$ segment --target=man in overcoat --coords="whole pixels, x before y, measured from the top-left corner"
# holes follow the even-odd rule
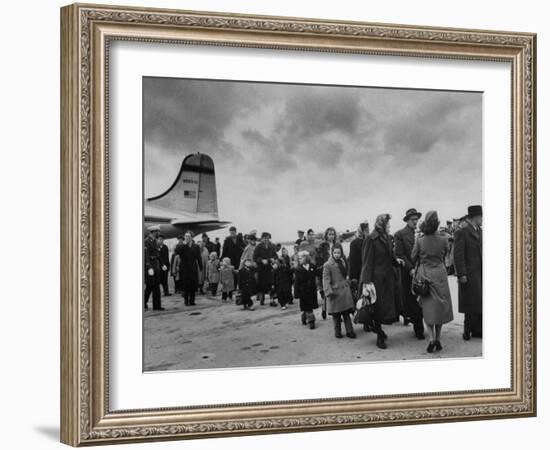
[[[149,233],[144,241],[144,267],[145,271],[144,275],[145,281],[144,309],[148,310],[148,303],[151,292],[153,297],[153,310],[163,310],[161,303],[160,283],[161,281],[161,271],[157,238],[160,232],[160,226],[150,226],[148,229]]]
[[[183,291],[184,303],[187,306],[195,305],[195,295],[198,288],[199,274],[199,270],[203,270],[202,258],[199,247],[193,241],[191,232],[187,231],[184,236],[184,244],[176,246],[175,252],[180,258],[180,278]]]
[[[482,207],[478,205],[468,206],[468,214],[465,225],[454,233],[454,263],[459,285],[459,312],[464,313],[464,327],[463,336],[464,340],[469,340],[471,336],[476,337],[482,337]]]
[[[229,229],[229,236],[226,237],[223,244],[222,253],[220,259],[221,260],[227,256],[231,261],[231,265],[236,268],[238,268],[240,264],[241,257],[244,249],[246,245],[244,241],[241,237],[237,235],[237,230],[235,226],[231,226]],[[235,287],[237,287],[238,281],[238,276],[236,272],[234,275],[234,281]]]
[[[263,232],[261,236],[261,243],[256,245],[253,255],[253,258],[256,264],[258,277],[257,290],[257,298],[262,306],[265,301],[265,294],[270,293],[270,306],[276,306],[276,303],[273,298],[273,272],[271,264],[277,257],[275,245],[271,241],[271,234],[268,232]]]
[[[159,235],[157,239],[159,252],[159,257],[161,272],[160,271],[161,283],[163,290],[164,296],[171,296],[168,285],[168,275],[170,272],[171,263],[169,255],[169,251],[168,247],[164,243],[164,236]]]
[[[411,286],[415,269],[411,256],[415,240],[415,233],[418,222],[422,214],[415,209],[413,208],[407,210],[403,220],[407,225],[394,234],[395,248],[395,256],[404,260],[404,266],[400,268],[401,272],[401,302],[403,309],[403,314],[406,321],[410,321],[413,325],[415,336],[419,339],[424,339],[424,331],[422,311],[416,297],[411,291]]]

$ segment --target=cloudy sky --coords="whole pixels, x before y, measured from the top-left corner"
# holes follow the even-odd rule
[[[212,156],[215,164],[220,219],[233,222],[243,233],[254,229],[271,231],[276,242],[295,238],[297,229],[313,228],[319,231],[334,225],[338,230],[355,229],[360,221],[366,218],[372,223],[377,214],[385,212],[392,214],[392,231],[403,226],[402,218],[407,208],[414,207],[423,212],[432,209],[438,210],[441,221],[463,215],[469,204],[482,204],[482,93],[282,84],[159,78],[143,78],[144,184],[146,197],[160,194],[173,183],[184,156],[198,151]],[[223,237],[227,231],[212,233]]]

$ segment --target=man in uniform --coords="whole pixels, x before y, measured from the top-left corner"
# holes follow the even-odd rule
[[[478,205],[468,206],[468,215],[465,221],[465,225],[457,230],[454,235],[454,263],[459,285],[459,312],[464,313],[464,324],[463,339],[468,340],[472,337],[482,337],[482,207]]]
[[[403,313],[406,323],[410,320],[413,325],[415,336],[419,339],[424,339],[424,330],[422,309],[418,303],[416,297],[411,291],[411,286],[415,268],[412,262],[412,251],[415,240],[415,233],[421,213],[412,208],[407,210],[403,219],[406,224],[406,226],[394,234],[395,246],[395,253],[396,257],[403,259],[405,263],[401,268],[401,289]]]
[[[159,252],[159,256],[161,272],[161,283],[163,290],[164,296],[171,296],[168,285],[168,276],[170,272],[170,264],[169,251],[168,247],[164,243],[164,236],[159,235],[157,239]]]
[[[296,245],[299,246],[300,246],[301,243],[306,240],[305,236],[303,235],[305,234],[303,230],[297,230],[298,238],[295,242]]]
[[[147,310],[149,297],[152,292],[153,298],[153,310],[164,310],[161,306],[161,295],[160,291],[161,273],[159,249],[157,239],[160,233],[160,226],[150,226],[148,229],[149,233],[144,242],[145,289],[144,304],[144,309]]]

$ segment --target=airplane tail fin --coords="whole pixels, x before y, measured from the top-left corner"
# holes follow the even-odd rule
[[[208,155],[197,153],[186,156],[183,161],[179,172],[174,182],[164,193],[146,200],[149,205],[164,209],[168,209],[175,212],[199,214],[208,214],[214,219],[218,219],[218,211],[214,164],[212,159]]]

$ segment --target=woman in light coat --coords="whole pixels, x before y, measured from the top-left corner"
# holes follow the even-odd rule
[[[322,281],[327,303],[326,308],[327,312],[333,319],[335,338],[342,338],[341,325],[342,320],[344,321],[347,337],[352,338],[356,337],[350,315],[354,312],[354,304],[348,278],[348,265],[343,257],[343,250],[340,244],[335,243],[332,247],[329,259],[323,266]]]
[[[428,353],[442,349],[440,340],[442,325],[453,320],[452,304],[447,272],[445,265],[445,258],[449,250],[448,240],[443,236],[437,233],[439,226],[439,219],[436,211],[429,211],[420,227],[423,236],[416,239],[412,252],[412,262],[417,265],[417,278],[426,280],[429,284],[429,291],[427,295],[419,297],[424,319],[430,334],[430,342],[427,348]]]

